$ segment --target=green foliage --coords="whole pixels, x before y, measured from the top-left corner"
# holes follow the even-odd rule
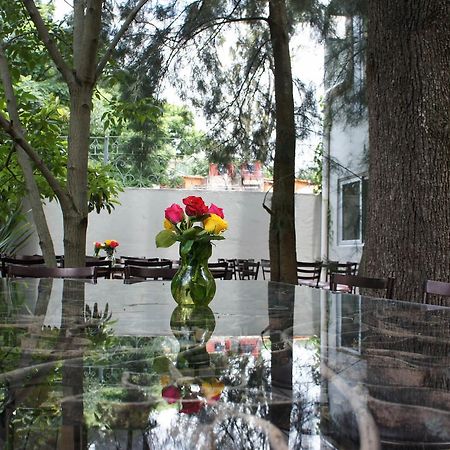
[[[322,164],[323,148],[323,144],[319,143],[316,147],[314,153],[313,165],[309,167],[301,169],[297,172],[297,177],[304,180],[309,180],[314,186],[314,193],[321,193],[322,181]]]
[[[22,214],[20,208],[10,213],[3,221],[0,217],[0,254],[14,255],[26,242],[29,239],[33,232],[30,225]]]
[[[117,199],[119,192],[123,192],[123,189],[119,182],[113,177],[111,167],[98,162],[89,161],[88,170],[88,179],[89,195],[88,208],[90,212],[95,210],[98,214],[103,209],[107,210],[109,214],[119,202]]]
[[[205,139],[204,134],[195,129],[193,115],[187,108],[164,104],[161,109],[151,111],[159,114],[137,116],[128,115],[126,125],[127,131],[123,132],[122,136],[126,137],[118,149],[121,159],[120,168],[121,172],[129,174],[124,182],[125,186],[144,186],[161,185],[171,187],[179,187],[183,185],[182,173],[178,171],[176,166],[171,165],[171,160],[183,161],[201,153],[205,147]],[[207,171],[207,164],[204,160],[203,163]],[[180,164],[186,168],[187,164]]]

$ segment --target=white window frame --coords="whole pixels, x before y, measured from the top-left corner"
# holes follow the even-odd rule
[[[339,245],[344,246],[353,246],[357,245],[364,246],[363,239],[363,178],[362,177],[353,177],[349,178],[343,178],[338,180],[338,222],[338,241]],[[350,240],[351,239],[343,240],[343,186],[355,182],[359,182],[359,238]]]

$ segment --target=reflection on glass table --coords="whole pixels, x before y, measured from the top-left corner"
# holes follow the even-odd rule
[[[0,280],[0,449],[268,449],[450,448],[450,325],[450,310],[446,308],[323,291],[318,289],[261,281],[218,281],[216,297],[206,309],[178,308],[170,296],[170,282],[146,282],[128,285],[119,280],[99,280],[97,285],[73,280]]]

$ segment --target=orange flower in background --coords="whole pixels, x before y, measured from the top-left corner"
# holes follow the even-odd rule
[[[106,240],[103,242],[97,242],[99,241],[94,242],[94,255],[98,257],[100,250],[104,250],[108,254],[112,254],[115,250],[115,248],[119,246],[119,242],[115,240]]]

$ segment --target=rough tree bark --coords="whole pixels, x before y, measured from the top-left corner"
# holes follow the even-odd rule
[[[276,112],[276,147],[274,161],[274,182],[271,209],[269,240],[269,245],[271,265],[271,280],[297,284],[294,192],[295,170],[295,129],[292,78],[286,8],[285,0],[270,0],[269,5],[269,23],[274,60],[274,73]]]
[[[449,121],[450,99],[449,69],[450,65],[449,8],[448,0],[395,0],[385,1],[369,0],[369,12],[367,78],[368,92],[370,153],[369,160],[369,190],[367,232],[361,268],[362,274],[372,276],[392,276],[396,278],[395,297],[406,300],[420,300],[421,285],[425,279],[450,281],[450,156]]]

